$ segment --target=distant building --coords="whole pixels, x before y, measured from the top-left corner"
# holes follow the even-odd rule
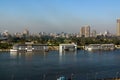
[[[2,34],[2,36],[7,37],[10,35],[8,31],[9,30],[5,30]]]
[[[80,30],[80,36],[83,37],[90,37],[90,26],[89,25],[82,27]]]
[[[99,35],[99,37],[103,37],[104,36],[102,32],[101,32],[97,34],[97,38]]]
[[[28,36],[29,36],[29,30],[26,29],[23,31],[23,35]]]
[[[120,19],[117,19],[117,36],[120,36]]]
[[[85,37],[85,27],[81,27],[80,32],[80,37]]]
[[[109,31],[105,31],[104,36],[110,36],[110,35]]]
[[[91,33],[91,37],[96,37],[97,35],[96,29],[95,31],[94,29]]]
[[[13,34],[15,35],[13,36],[21,38],[22,36],[22,34],[18,32]]]
[[[90,37],[90,26],[86,26],[85,29],[85,37]]]

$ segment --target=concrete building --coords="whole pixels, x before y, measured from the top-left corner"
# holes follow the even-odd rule
[[[85,37],[85,27],[81,27],[80,32],[80,37]]]
[[[120,19],[117,19],[117,34],[115,35],[120,36]]]
[[[85,26],[85,37],[90,37],[90,26]]]
[[[82,27],[80,30],[80,36],[83,37],[90,37],[90,26],[89,25]]]

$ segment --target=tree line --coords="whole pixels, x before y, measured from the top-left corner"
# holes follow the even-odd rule
[[[33,42],[37,44],[37,43],[42,44],[47,44],[51,46],[58,46],[59,44],[68,43],[75,43],[79,46],[83,46],[91,44],[110,44],[112,43],[116,45],[120,45],[120,38],[118,37],[98,37],[100,36],[96,37],[86,37],[88,38],[82,37],[71,37],[67,38],[63,37],[58,37],[44,36],[39,37],[37,36],[22,37],[14,37],[10,36],[5,40],[1,40],[0,43],[0,49],[10,49],[13,45],[17,43],[24,44],[24,43],[29,41],[30,42],[32,41]]]

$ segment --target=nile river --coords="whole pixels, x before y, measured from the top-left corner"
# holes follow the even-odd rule
[[[110,51],[104,51],[92,52],[88,52],[83,50],[79,50],[81,51],[73,52],[60,53],[57,51],[52,51],[45,53],[41,52],[35,53],[16,53],[4,52],[0,52],[0,80],[57,80],[57,78],[61,76],[65,76],[67,78],[72,78],[72,80],[93,80],[105,78],[120,77],[120,50]]]

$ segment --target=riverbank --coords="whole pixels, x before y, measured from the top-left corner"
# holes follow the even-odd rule
[[[48,49],[51,50],[59,50],[59,46],[48,46]]]
[[[48,50],[50,51],[55,50],[59,50],[59,46],[48,46]],[[80,50],[84,50],[85,46],[77,46],[77,49]],[[1,53],[3,51],[8,51],[9,53],[10,49],[0,49]],[[115,44],[115,49],[120,49],[120,46],[116,45]]]
[[[9,49],[0,49],[0,52],[5,51],[9,52],[11,50]]]
[[[48,50],[50,51],[55,50],[59,50],[59,46],[48,46]],[[9,52],[11,50],[9,49],[0,49],[0,52],[5,51]]]

